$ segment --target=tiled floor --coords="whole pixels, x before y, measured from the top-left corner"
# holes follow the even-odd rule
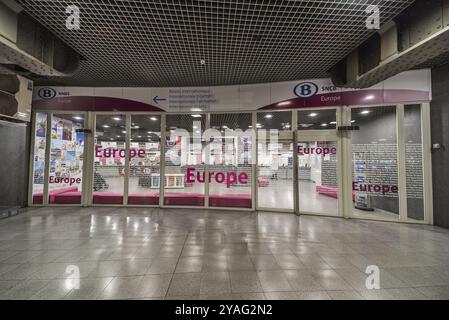
[[[223,211],[120,208],[44,208],[32,210],[22,215],[0,221],[0,299],[253,299],[449,299],[449,231],[435,227],[331,218],[269,213],[242,213]],[[367,277],[365,270],[368,265],[377,265],[380,269],[380,290],[368,290],[365,284]],[[69,265],[80,269],[79,289],[72,289],[74,283],[68,270]]]

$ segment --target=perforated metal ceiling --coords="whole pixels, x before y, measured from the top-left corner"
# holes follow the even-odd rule
[[[202,1],[186,0],[157,0],[153,1],[135,0],[105,0],[73,1],[17,0],[25,10],[85,57],[80,69],[72,78],[41,81],[41,83],[106,86],[201,86],[269,82],[326,77],[326,71],[374,32],[366,28],[366,7],[370,4],[380,5],[382,23],[388,21],[413,2],[413,0],[310,0],[306,1],[262,0],[206,0]],[[81,10],[81,30],[68,30],[65,25],[66,16],[65,9],[68,4],[78,5]],[[203,58],[206,64],[199,63]]]

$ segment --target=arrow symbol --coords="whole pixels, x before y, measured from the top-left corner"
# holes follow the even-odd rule
[[[163,98],[159,98],[159,96],[155,96],[153,100],[156,104],[159,104],[159,101],[165,101],[168,99]]]

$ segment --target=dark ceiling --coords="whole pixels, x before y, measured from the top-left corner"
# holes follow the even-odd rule
[[[380,5],[382,24],[391,19],[414,1],[408,0],[301,0],[294,1],[275,0],[205,0],[201,1],[187,0],[157,0],[153,1],[135,0],[122,1],[116,0],[62,1],[17,0],[26,11],[77,51],[85,58],[78,72],[71,78],[40,79],[37,84],[55,84],[101,86],[204,86],[271,82],[326,77],[329,69],[375,31],[366,29],[366,7],[370,4]],[[68,30],[65,25],[67,5],[78,5],[81,11],[81,30]],[[203,58],[206,64],[199,63]]]

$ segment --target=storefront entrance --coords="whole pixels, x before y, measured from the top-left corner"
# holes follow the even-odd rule
[[[421,223],[431,223],[430,157],[425,150],[430,150],[428,119],[428,104],[325,108],[237,113],[154,113],[36,112],[34,116],[33,155],[29,202],[35,206],[95,206],[182,207],[213,208],[229,210],[267,211]]]

